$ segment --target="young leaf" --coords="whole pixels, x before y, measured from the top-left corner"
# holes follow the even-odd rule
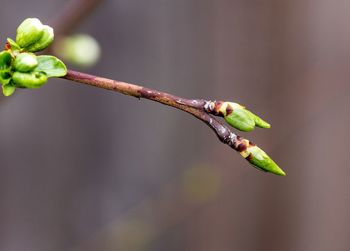
[[[11,38],[7,38],[7,40],[10,45],[12,50],[20,50],[21,49],[19,45],[13,40]]]
[[[4,51],[0,52],[0,70],[6,70],[10,68],[12,63],[12,58],[11,53],[10,53],[7,51]]]
[[[7,97],[12,95],[14,92],[16,88],[16,87],[11,84],[7,85],[3,85],[2,87],[3,95]]]
[[[2,85],[6,85],[10,83],[12,77],[10,72],[8,71],[1,71],[0,69],[0,82]]]
[[[67,69],[64,63],[56,57],[47,55],[37,56],[38,64],[38,66],[36,67],[34,71],[39,72],[43,72],[45,73],[47,77],[61,77],[66,75],[67,73]]]

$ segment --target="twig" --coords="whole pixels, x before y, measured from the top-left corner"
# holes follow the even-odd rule
[[[84,73],[68,70],[67,75],[62,78],[76,82],[114,91],[141,99],[142,98],[151,100],[173,107],[191,114],[208,125],[216,134],[220,141],[234,149],[251,164],[260,170],[284,176],[285,174],[271,158],[262,150],[253,143],[248,140],[241,137],[230,131],[228,127],[214,118],[213,115],[217,115],[220,116],[220,114],[215,114],[210,107],[213,102],[200,99],[187,99],[175,96],[171,94],[154,90],[141,86],[124,82],[113,80]]]
[[[97,7],[97,5],[103,2],[103,0],[72,0],[67,3],[54,19],[50,22],[50,26],[55,27],[55,35],[59,37],[59,36],[66,35],[72,32],[81,21],[85,19],[85,17],[89,16],[92,11]]]
[[[143,98],[155,101],[184,111],[191,114],[208,125],[216,134],[220,141],[229,146],[237,151],[241,152],[241,145],[243,138],[230,131],[230,129],[225,125],[221,123],[212,116],[205,112],[205,108],[206,100],[198,99],[188,100],[190,99],[181,98],[167,93],[154,90],[137,85],[104,78],[75,71],[69,70],[68,71],[67,75],[62,78],[76,82],[85,84],[109,90],[115,91],[120,93],[138,98]]]

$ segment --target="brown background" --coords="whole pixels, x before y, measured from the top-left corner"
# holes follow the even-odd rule
[[[253,169],[232,150],[219,142],[214,134],[203,124],[187,114],[147,101],[142,101],[103,90],[79,85],[63,80],[51,80],[43,89],[19,91],[12,98],[0,99],[0,250],[12,251],[65,250],[99,251],[122,250],[212,251],[251,250],[350,250],[350,169],[348,164],[350,71],[350,1],[281,0],[107,0],[75,30],[88,33],[100,40],[103,59],[93,68],[86,71],[116,79],[138,83],[185,97],[232,100],[246,105],[273,124],[271,130],[259,130],[243,135],[257,143],[271,155],[287,173],[286,178],[269,175]],[[46,22],[56,15],[67,1],[37,0],[31,1],[1,0],[0,17],[1,41],[14,36],[17,25],[26,17],[36,16]]]

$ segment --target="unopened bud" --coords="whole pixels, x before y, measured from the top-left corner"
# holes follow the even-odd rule
[[[287,175],[285,173],[264,151],[254,144],[245,139],[238,139],[236,146],[237,149],[241,155],[243,157],[248,161],[255,167],[263,171],[273,173],[277,175],[283,176]]]
[[[265,128],[267,129],[271,127],[271,125],[259,117],[248,110],[245,111],[252,117],[255,122],[255,124],[256,126],[261,128]]]
[[[22,54],[18,54],[14,62],[14,68],[16,71],[23,72],[29,72],[35,69],[38,64],[38,63],[37,59],[35,55],[31,53],[20,53]]]
[[[19,72],[15,72],[12,77],[12,79],[16,86],[20,88],[38,88],[42,86],[46,83],[47,79],[47,77],[45,73],[37,72],[25,73]]]
[[[99,60],[101,52],[100,46],[96,39],[89,35],[85,34],[76,34],[71,36],[64,38],[57,43],[55,49],[56,53],[66,61],[80,67],[90,67],[94,65]]]
[[[263,128],[270,128],[270,125],[266,122],[245,108],[245,107],[233,102],[229,102],[213,101],[215,102],[208,101],[205,107],[206,111],[210,112],[210,113],[224,117],[227,123],[233,127],[239,130],[248,132],[254,130],[255,126]]]
[[[254,130],[255,126],[255,122],[251,117],[246,111],[245,109],[238,108],[226,115],[224,115],[224,118],[228,124],[229,124],[233,127],[241,131],[245,131],[246,132]]]
[[[26,51],[32,52],[36,52],[41,51],[45,49],[53,42],[54,38],[54,30],[50,26],[44,25],[43,32],[43,34],[40,40],[39,40],[33,44],[25,48]]]
[[[22,48],[28,47],[29,46],[40,40],[43,35],[43,31],[44,27],[40,20],[36,18],[27,18],[21,23],[17,29],[16,43]]]

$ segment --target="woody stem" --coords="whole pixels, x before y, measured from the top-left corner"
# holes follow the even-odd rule
[[[192,114],[193,116],[207,124],[216,134],[220,141],[228,145],[237,151],[237,141],[240,137],[235,134],[224,124],[223,124],[207,113],[205,107],[207,101],[202,99],[186,99],[167,93],[155,90],[141,86],[133,84],[96,76],[76,71],[68,70],[67,75],[61,78],[80,83],[85,84],[109,90],[114,91],[141,99],[142,98],[158,102],[162,104],[170,106],[186,112]]]

